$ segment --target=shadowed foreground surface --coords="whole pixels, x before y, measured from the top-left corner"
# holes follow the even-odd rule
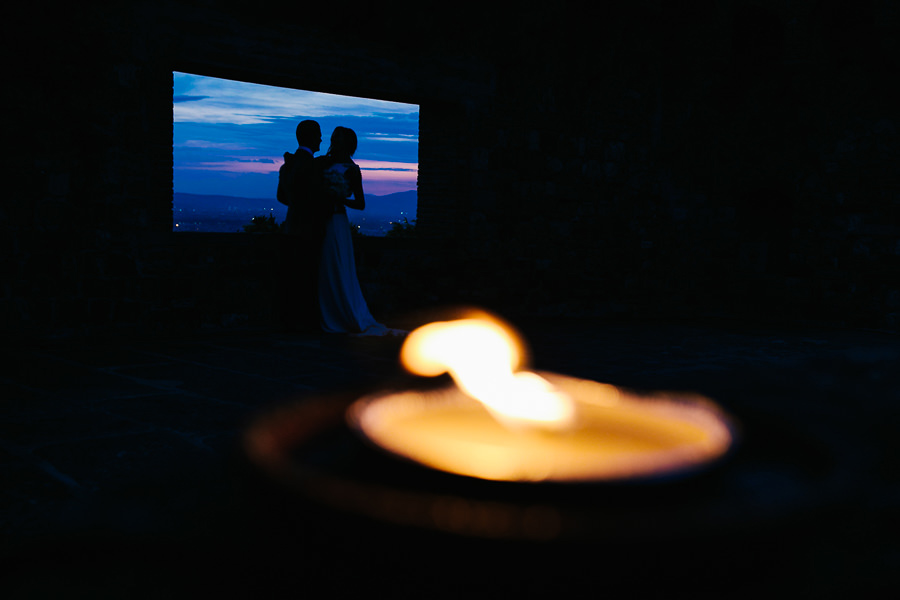
[[[239,437],[254,417],[289,400],[370,389],[400,374],[396,359],[399,342],[246,331],[166,339],[91,341],[58,340],[4,349],[0,369],[0,444],[2,561],[9,570],[3,588],[8,598],[61,597],[157,598],[196,595],[259,596],[362,592],[428,597],[532,592],[664,596],[676,590],[703,596],[738,597],[779,592],[819,595],[886,592],[900,584],[900,549],[895,522],[900,512],[897,427],[900,422],[900,345],[895,335],[870,331],[826,330],[759,330],[730,325],[658,324],[546,319],[516,322],[531,345],[533,367],[637,388],[691,390],[714,397],[743,423],[746,451],[769,462],[736,461],[731,480],[754,515],[777,514],[786,505],[801,507],[787,519],[745,523],[733,532],[709,531],[669,536],[643,534],[606,540],[598,536],[573,544],[478,541],[373,524],[308,505],[262,478],[242,456]],[[813,439],[821,450],[814,469],[831,483],[814,499],[795,470],[801,464],[790,443],[793,438]],[[649,486],[636,492],[651,521],[655,499],[664,502],[672,495]],[[770,437],[774,421],[782,424],[779,445]],[[601,499],[604,491],[588,488],[585,493]]]

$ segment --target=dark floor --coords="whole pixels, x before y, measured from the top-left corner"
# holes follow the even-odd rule
[[[346,390],[371,388],[398,373],[396,341],[235,330],[173,337],[101,341],[46,340],[4,349],[0,369],[0,442],[2,565],[13,570],[4,579],[4,598],[73,597],[160,598],[207,592],[222,596],[247,593],[276,579],[312,597],[323,597],[308,586],[329,585],[333,594],[359,574],[352,563],[328,566],[328,573],[291,560],[292,551],[268,547],[277,543],[299,548],[307,541],[287,530],[270,534],[255,531],[249,505],[244,502],[240,434],[254,416],[289,399]],[[817,540],[803,546],[795,565],[782,565],[778,574],[795,575],[792,592],[820,596],[855,591],[874,596],[900,585],[900,440],[900,341],[896,335],[877,331],[757,329],[738,325],[657,324],[534,318],[517,323],[532,346],[532,364],[537,368],[639,388],[693,390],[712,396],[736,415],[769,413],[802,433],[818,436],[849,471],[841,489],[839,518],[816,523]],[[779,482],[777,472],[747,477],[747,495],[761,503],[784,503],[807,492]],[[390,578],[371,585],[384,592],[416,594]],[[735,581],[736,589],[766,592],[775,581]],[[650,578],[658,556],[644,548]],[[433,584],[444,591],[455,589],[446,581]],[[588,579],[604,577],[600,566]],[[555,579],[554,590],[566,589]]]

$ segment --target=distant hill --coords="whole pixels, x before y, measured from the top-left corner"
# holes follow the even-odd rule
[[[176,231],[227,232],[240,231],[255,216],[273,214],[280,224],[286,217],[287,207],[279,203],[273,198],[251,198],[222,195],[206,195],[174,192],[174,219]],[[362,233],[376,236],[383,235],[390,230],[392,222],[403,222],[404,218],[411,222],[416,218],[417,190],[411,190],[381,196],[366,194],[367,209],[363,211],[347,210],[351,223],[359,225]]]
[[[417,190],[408,190],[410,191],[399,192],[381,196],[366,194],[366,209],[364,212],[374,215],[381,215],[394,217],[405,216],[411,221],[415,219],[417,207]]]

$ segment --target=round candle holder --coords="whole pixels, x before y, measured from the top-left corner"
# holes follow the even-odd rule
[[[405,380],[400,384],[385,387],[372,394],[344,393],[306,398],[280,406],[260,416],[244,433],[243,446],[252,465],[297,503],[291,515],[316,520],[323,510],[326,517],[392,527],[458,537],[507,540],[624,540],[628,543],[700,535],[738,535],[806,516],[833,505],[852,488],[854,456],[835,451],[830,436],[822,437],[773,413],[741,411],[742,435],[742,442],[712,460],[689,462],[675,469],[649,471],[638,477],[557,481],[495,481],[434,469],[376,446],[356,429],[354,414],[358,402],[373,403],[384,397],[413,390],[428,395],[445,393],[445,387]],[[645,400],[691,404],[705,414],[711,408],[693,396],[627,393]],[[735,422],[726,417],[728,432],[735,433]],[[711,410],[717,420],[725,413]]]
[[[417,597],[442,585],[465,591],[480,589],[495,595],[549,595],[600,583],[605,594],[658,597],[675,589],[704,589],[712,595],[729,594],[747,582],[776,580],[768,565],[788,565],[817,545],[865,483],[866,460],[844,427],[833,427],[802,408],[816,398],[789,398],[729,375],[703,379],[727,409],[697,394],[635,391],[554,374],[525,372],[527,350],[517,333],[489,315],[468,312],[433,322],[409,333],[399,358],[410,373],[433,379],[403,377],[362,393],[348,392],[302,398],[263,414],[246,429],[242,442],[250,464],[248,506],[264,536],[253,552],[276,546],[270,539],[281,539],[291,551],[272,555],[295,582],[298,566],[306,565],[305,575],[346,582],[350,573],[365,589],[395,589],[400,581]]]

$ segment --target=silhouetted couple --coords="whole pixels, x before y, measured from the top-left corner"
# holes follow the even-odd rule
[[[363,210],[365,203],[360,167],[351,160],[357,148],[357,135],[350,129],[338,126],[333,132],[329,149],[324,156],[314,157],[321,144],[321,130],[317,122],[305,119],[297,126],[296,135],[299,147],[295,153],[284,153],[285,163],[279,174],[278,200],[289,206],[285,226],[286,240],[282,276],[286,278],[285,321],[289,330],[312,331],[366,335],[383,335],[394,333],[375,320],[368,309],[357,278],[351,233],[346,207]]]

